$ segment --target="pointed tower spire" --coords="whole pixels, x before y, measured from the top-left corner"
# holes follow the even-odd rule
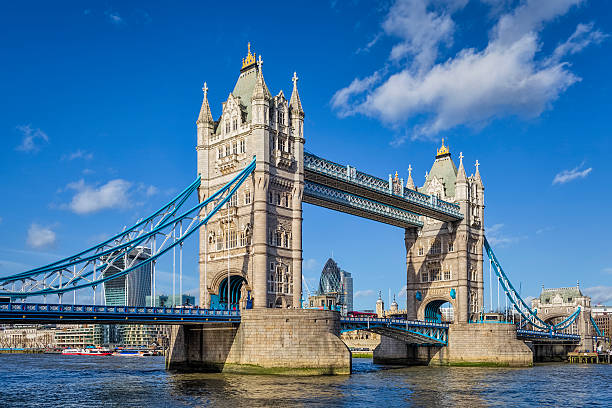
[[[257,73],[257,77],[255,87],[253,91],[252,99],[270,99],[271,95],[263,77],[263,73],[262,69],[263,61],[260,53],[257,63],[258,70]]]
[[[409,164],[408,171],[409,172],[408,179],[406,184],[406,188],[413,190],[416,190],[413,179],[411,174],[412,170],[411,164]]]
[[[482,179],[480,174],[479,169],[480,164],[478,160],[476,160],[475,165],[476,168],[475,179],[479,186],[483,187]]]
[[[209,123],[213,123],[213,120],[210,107],[207,99],[207,95],[208,87],[205,81],[202,89],[204,94],[201,108],[198,119],[196,123],[199,124]]]
[[[467,182],[467,178],[465,170],[463,163],[463,159],[464,157],[462,152],[460,152],[459,159],[460,157],[460,162],[459,167],[457,171],[457,175],[456,182]]]
[[[295,71],[292,78],[293,85],[293,89],[290,100],[290,107],[291,111],[297,112],[299,113],[303,113],[303,111],[297,87],[297,82],[299,78],[298,79],[297,75]]]

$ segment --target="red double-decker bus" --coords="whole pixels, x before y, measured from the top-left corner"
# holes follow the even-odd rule
[[[368,317],[372,318],[376,318],[379,316],[375,313],[371,312],[366,312],[350,311],[352,312],[348,312],[347,315],[349,317],[361,317],[363,318]]]

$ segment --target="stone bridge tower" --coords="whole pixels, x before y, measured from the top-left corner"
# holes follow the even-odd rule
[[[426,181],[422,187],[416,189],[410,173],[407,187],[459,205],[464,219],[454,223],[438,221],[425,217],[423,229],[406,229],[405,240],[407,255],[407,277],[408,319],[440,319],[439,307],[447,301],[453,305],[454,322],[467,322],[475,319],[483,307],[484,186],[480,174],[477,160],[475,174],[467,177],[463,164],[463,153],[459,157],[459,168],[454,165],[449,148],[442,142],[442,146],[438,149],[432,168],[426,175]]]
[[[303,149],[304,144],[303,127],[304,116],[297,88],[297,75],[293,75],[293,90],[290,100],[286,99],[282,91],[272,97],[263,77],[261,54],[257,60],[249,45],[247,56],[243,60],[237,82],[222,106],[222,113],[218,120],[213,120],[207,97],[208,87],[204,84],[204,97],[197,123],[197,169],[202,178],[198,199],[203,200],[216,191],[243,169],[256,155],[256,168],[252,176],[242,185],[226,208],[216,214],[200,232],[199,255],[200,289],[200,303],[202,307],[226,308],[228,300],[228,269],[230,277],[229,281],[230,303],[245,308],[251,304],[255,307],[299,308],[301,299],[302,261],[301,239],[302,235]]]

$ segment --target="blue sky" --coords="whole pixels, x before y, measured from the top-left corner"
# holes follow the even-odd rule
[[[610,152],[612,14],[605,2],[570,0],[396,0],[376,4],[367,1],[271,3],[264,8],[257,3],[151,2],[15,2],[3,4],[0,16],[1,73],[0,148],[3,199],[0,203],[0,275],[44,264],[94,243],[153,211],[195,178],[195,122],[201,102],[203,81],[207,81],[214,118],[234,85],[248,41],[263,56],[265,78],[272,93],[290,94],[292,72],[297,71],[305,117],[306,150],[382,177],[396,171],[405,178],[410,163],[416,183],[421,186],[443,136],[456,159],[462,150],[470,174],[477,158],[485,185],[487,235],[506,271],[525,296],[537,296],[541,286],[551,287],[579,285],[598,302],[612,303],[612,265],[609,233],[612,223],[607,213],[612,198]],[[304,204],[304,273],[312,289],[326,260],[332,253],[342,268],[354,273],[357,309],[373,308],[378,291],[399,293],[406,280],[403,230]],[[197,283],[195,243],[187,245],[184,288],[195,290]],[[169,264],[159,266],[160,275],[168,277]],[[159,285],[168,290],[169,279]]]

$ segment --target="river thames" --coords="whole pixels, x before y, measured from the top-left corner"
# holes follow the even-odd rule
[[[525,369],[430,367],[391,368],[375,365],[368,359],[355,359],[351,376],[297,377],[209,374],[176,374],[165,371],[163,357],[76,356],[11,354],[0,356],[0,405],[15,407],[25,406],[40,407],[58,406],[67,407],[101,406],[108,407],[127,407],[217,406],[221,407],[344,406],[467,406],[471,407],[510,406],[612,406],[612,365],[587,365],[547,364]]]

